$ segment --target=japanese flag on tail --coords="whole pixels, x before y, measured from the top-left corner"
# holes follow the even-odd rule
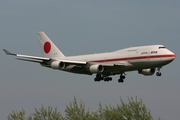
[[[37,34],[40,44],[43,54],[44,57],[49,58],[58,58],[65,57],[65,56],[57,47],[49,38],[44,32],[38,32]]]

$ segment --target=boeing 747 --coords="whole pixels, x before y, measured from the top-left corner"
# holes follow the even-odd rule
[[[96,74],[94,81],[98,82],[101,81],[105,81],[107,82],[112,80],[112,75],[118,75],[120,76],[118,80],[120,83],[124,82],[125,76],[125,72],[134,71],[138,71],[138,73],[147,76],[153,75],[156,71],[156,76],[161,76],[162,74],[160,71],[161,68],[174,60],[176,56],[175,54],[162,45],[158,45],[140,46],[127,48],[111,52],[105,53],[92,54],[75,56],[65,56],[56,46],[49,38],[44,32],[39,32],[37,33],[43,54],[43,57],[32,56],[12,53],[8,51],[5,49],[3,49],[6,54],[9,55],[17,56],[17,59],[20,60],[38,63],[43,66],[46,67],[58,70],[79,74],[85,74],[89,75]]]

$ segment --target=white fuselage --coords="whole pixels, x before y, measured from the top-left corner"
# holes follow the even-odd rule
[[[114,66],[116,67],[111,67],[108,69],[106,69],[106,72],[112,72],[112,74],[117,74],[121,72],[137,70],[150,68],[161,67],[169,63],[175,59],[175,54],[166,48],[162,45],[149,45],[151,46],[146,46],[132,47],[119,50],[112,52],[105,53],[91,54],[87,55],[71,56],[63,58],[63,60],[83,61],[85,61],[91,63],[100,63],[98,64],[107,63],[113,63],[117,64],[121,62],[127,62],[131,64],[131,65],[126,67],[122,67]],[[66,69],[64,70],[66,71],[73,72],[75,71],[68,71],[72,68],[70,67]]]

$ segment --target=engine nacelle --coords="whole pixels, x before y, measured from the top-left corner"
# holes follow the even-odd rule
[[[102,65],[96,64],[98,65],[91,65],[89,68],[90,72],[93,73],[102,73],[104,71],[104,67]]]
[[[54,69],[64,69],[66,65],[65,64],[63,61],[54,61],[51,63],[51,67]]]
[[[143,69],[138,71],[139,74],[142,74],[146,76],[153,75],[155,72],[156,71],[155,68],[152,68],[148,69]]]

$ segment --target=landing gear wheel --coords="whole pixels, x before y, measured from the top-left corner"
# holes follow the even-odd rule
[[[160,72],[159,75],[160,76],[163,74]]]
[[[94,78],[95,83],[96,82],[99,82],[101,80],[97,78]]]
[[[95,79],[94,77],[94,81],[97,82],[101,81],[103,78],[101,75],[102,74],[98,74],[97,74]]]
[[[108,78],[104,78],[104,81],[107,82],[108,80]]]
[[[105,77],[104,80],[106,82],[112,81],[112,77]]]
[[[120,83],[123,83],[124,81],[124,79],[118,79],[119,84]]]
[[[123,76],[121,76],[121,79],[125,79],[126,78],[123,74]]]
[[[118,78],[118,80],[119,83],[123,83],[125,78],[127,78],[125,76],[126,74],[125,73],[121,73],[120,78],[119,80]]]
[[[163,74],[161,72],[157,72],[156,75],[157,76],[161,76]]]
[[[160,69],[163,67],[158,67],[157,70],[159,72],[156,72],[156,76],[161,76],[162,74],[160,71]]]

